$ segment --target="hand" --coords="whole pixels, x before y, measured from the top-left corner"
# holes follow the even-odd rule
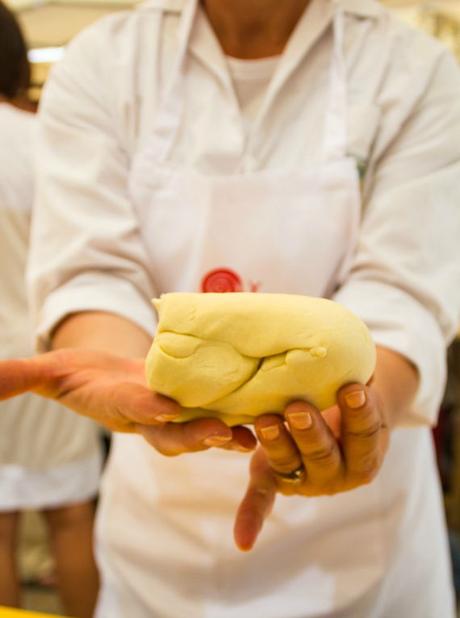
[[[230,449],[250,451],[255,447],[255,438],[248,429],[241,427],[229,428],[218,419],[201,419],[182,424],[174,424],[170,422],[180,416],[181,408],[176,402],[149,390],[145,384],[143,360],[129,359],[107,353],[84,349],[66,348],[28,359],[0,361],[0,401],[28,391],[58,401],[67,407],[102,424],[112,431],[139,432],[160,452],[170,456],[188,452],[204,450],[214,446]]]
[[[261,444],[254,455],[251,462],[249,487],[237,513],[234,532],[236,544],[243,550],[251,549],[263,525],[273,506],[277,492],[287,495],[320,496],[343,492],[371,482],[379,470],[388,446],[389,436],[385,413],[377,394],[371,386],[352,384],[341,389],[338,394],[338,406],[321,415],[313,406],[300,401],[290,404],[285,411],[284,419],[287,423],[288,429],[281,416],[264,414],[255,421],[256,432]],[[296,480],[287,480],[282,476],[298,470],[300,477]]]

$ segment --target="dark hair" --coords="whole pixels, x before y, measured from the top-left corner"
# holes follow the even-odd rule
[[[9,99],[13,99],[28,89],[30,82],[30,67],[27,52],[27,47],[19,25],[13,13],[6,7],[4,3],[0,0],[0,94]]]

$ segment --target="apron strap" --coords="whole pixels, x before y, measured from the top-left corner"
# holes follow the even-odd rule
[[[173,145],[172,135],[176,135],[182,116],[182,112],[184,104],[184,98],[181,87],[181,83],[186,62],[188,48],[197,10],[198,0],[183,0],[178,0],[184,5],[177,33],[178,49],[170,74],[170,78],[165,87],[163,96],[161,98],[158,110],[158,117],[155,123],[156,129],[153,136],[151,136],[149,147],[154,150],[156,159],[163,161],[167,159]],[[164,0],[150,0],[154,1],[166,1]]]
[[[324,161],[343,158],[347,152],[347,86],[346,63],[344,49],[345,16],[342,7],[337,7],[333,20],[334,40],[330,69],[328,102],[326,108],[324,137],[322,153]]]

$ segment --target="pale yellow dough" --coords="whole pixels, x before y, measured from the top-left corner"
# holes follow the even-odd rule
[[[186,409],[180,421],[206,416],[220,417],[229,425],[252,423],[256,416],[269,412],[281,412],[288,402],[298,399],[306,400],[323,410],[335,404],[337,389],[349,382],[367,383],[375,368],[375,347],[368,330],[362,321],[340,304],[324,299],[295,295],[243,293],[207,294],[170,293],[153,302],[160,316],[157,333],[146,361],[146,372],[149,388],[177,400]]]

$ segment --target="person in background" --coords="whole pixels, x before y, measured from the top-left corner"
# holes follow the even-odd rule
[[[26,394],[16,399],[0,403],[0,605],[20,606],[20,586],[17,563],[18,526],[21,511],[28,509],[40,510],[47,521],[57,571],[58,583],[66,612],[78,618],[89,618],[93,613],[98,587],[98,575],[93,556],[92,539],[95,497],[98,491],[101,463],[97,426],[86,419],[78,417],[54,402],[45,400],[35,395]],[[36,121],[27,98],[30,75],[26,46],[18,24],[10,11],[0,1],[0,331],[0,358],[33,355],[30,319],[26,296],[25,275],[34,192],[33,161]]]
[[[460,162],[460,71],[441,44],[401,24],[375,0],[154,0],[133,11],[112,15],[83,32],[72,44],[47,85],[40,110],[39,175],[30,276],[34,320],[41,356],[0,362],[0,398],[30,390],[53,399],[118,431],[104,480],[97,527],[97,555],[103,576],[97,618],[320,618],[454,618],[454,607],[443,510],[431,436],[444,386],[446,344],[455,335],[460,307],[460,211],[458,201]],[[248,472],[248,456],[238,451],[254,449],[255,439],[246,427],[230,428],[209,417],[182,424],[168,422],[181,415],[178,404],[146,389],[143,360],[151,344],[156,319],[150,298],[172,291],[210,292],[224,289],[324,296],[343,304],[366,322],[377,345],[377,365],[371,385],[347,384],[338,394],[338,405],[324,416],[303,400],[289,405],[282,416],[262,415],[255,423],[258,444]]]

